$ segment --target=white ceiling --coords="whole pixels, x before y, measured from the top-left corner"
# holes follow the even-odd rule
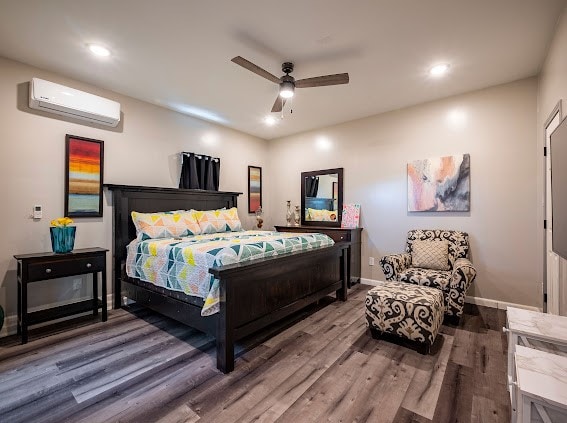
[[[261,0],[0,0],[0,55],[52,71],[136,98],[205,118],[266,139],[270,139],[355,119],[472,90],[537,75],[565,0]],[[293,101],[293,115],[288,105],[284,109],[284,119],[273,127],[267,127],[262,120],[270,111],[278,90],[276,85],[232,63],[230,59],[238,54],[281,77],[281,62],[294,61],[296,79],[343,72],[351,74],[349,85],[298,89]],[[435,80],[428,76],[429,66],[439,62],[450,62],[452,71],[445,79]],[[110,48],[113,57],[102,60],[91,55],[84,45],[97,42]]]

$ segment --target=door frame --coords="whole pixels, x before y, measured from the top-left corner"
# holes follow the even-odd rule
[[[550,154],[551,154],[547,139],[547,132],[550,125],[557,116],[559,116],[559,124],[563,121],[562,104],[562,99],[559,99],[545,121],[543,127],[543,142],[544,146],[543,165],[543,214],[544,222],[546,222],[548,209],[547,205],[548,201],[547,176],[547,159],[551,160]],[[546,225],[542,225],[544,234],[543,239],[543,311],[548,312],[548,303],[551,299],[547,295],[549,291],[548,282],[548,263],[547,234],[548,228],[552,223],[550,220]]]

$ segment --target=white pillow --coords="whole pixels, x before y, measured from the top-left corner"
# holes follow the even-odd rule
[[[430,240],[417,240],[412,243],[412,267],[417,267],[429,269],[446,271],[450,269],[448,258],[448,242],[443,240],[438,240],[434,241]]]

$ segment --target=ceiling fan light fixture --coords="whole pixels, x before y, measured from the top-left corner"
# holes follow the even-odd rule
[[[294,64],[291,62],[284,62],[282,65],[282,72],[285,74],[279,78],[264,69],[240,56],[237,56],[231,59],[232,62],[265,79],[279,85],[279,91],[271,111],[273,113],[277,113],[282,112],[284,106],[287,100],[292,98],[296,87],[300,88],[319,87],[345,84],[349,84],[349,74],[345,73],[319,76],[297,80],[289,74],[294,71]],[[290,114],[294,111],[290,109]]]
[[[280,89],[279,93],[280,97],[287,99],[293,97],[295,87],[293,83],[285,81],[280,84]]]

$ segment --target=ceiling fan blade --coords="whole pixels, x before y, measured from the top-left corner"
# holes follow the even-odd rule
[[[349,83],[349,77],[348,73],[341,73],[343,74],[338,74],[322,76],[310,78],[303,79],[295,81],[295,87],[298,88],[316,87],[334,85],[345,84]]]
[[[278,84],[281,82],[280,79],[272,74],[240,56],[237,56],[230,60],[233,62],[258,75],[270,81]]]
[[[272,108],[271,112],[281,112],[283,107],[284,104],[285,106],[286,99],[282,98],[278,95],[276,99]]]

